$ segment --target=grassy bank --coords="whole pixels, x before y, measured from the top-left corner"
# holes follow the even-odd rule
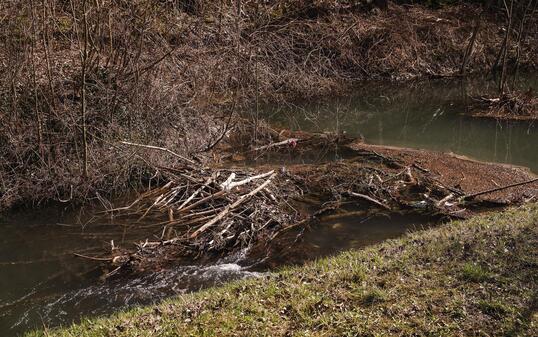
[[[467,73],[485,73],[496,63],[504,38],[501,28],[507,24],[503,9],[493,6],[486,9],[475,3],[460,2],[436,7],[390,3],[387,8],[375,8],[357,1],[158,1],[150,0],[128,1],[22,1],[8,0],[0,3],[0,131],[0,211],[18,205],[52,200],[79,201],[122,190],[156,174],[146,163],[171,167],[179,162],[176,157],[131,148],[120,144],[121,140],[163,146],[177,153],[202,160],[211,158],[207,151],[222,134],[231,114],[261,101],[281,102],[292,99],[339,93],[361,79],[402,80],[459,75],[463,62]],[[535,69],[538,37],[536,18],[529,12],[524,36],[514,28],[506,54],[508,65],[519,64],[521,69]],[[472,54],[462,62],[476,25],[479,12],[481,19]]]
[[[153,336],[157,335],[248,336],[254,334],[272,336],[430,335],[439,336],[470,335],[491,336],[496,335],[529,336],[538,335],[538,205],[534,204],[500,213],[489,214],[466,221],[449,223],[438,228],[419,232],[359,251],[346,252],[334,257],[287,269],[266,278],[235,282],[225,286],[175,298],[153,307],[136,309],[107,318],[85,320],[80,324],[64,329],[33,333],[29,336]]]

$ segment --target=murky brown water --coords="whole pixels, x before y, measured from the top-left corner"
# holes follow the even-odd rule
[[[122,223],[95,221],[85,226],[78,224],[77,213],[49,209],[10,216],[0,220],[0,235],[2,242],[0,249],[0,330],[3,336],[15,335],[34,327],[65,325],[77,320],[82,316],[107,314],[119,309],[137,305],[153,303],[163,298],[197,290],[244,277],[257,277],[277,266],[301,263],[305,261],[333,254],[344,249],[359,248],[401,235],[407,231],[425,225],[430,218],[417,216],[410,217],[399,214],[374,213],[322,220],[303,233],[297,242],[283,240],[283,244],[294,244],[284,249],[287,254],[273,254],[263,262],[242,252],[210,265],[184,265],[137,278],[101,282],[102,271],[98,263],[75,257],[73,252],[94,256],[110,249],[110,240],[114,240],[116,245],[126,245],[135,238],[151,236],[150,232],[138,232],[128,229],[125,236]],[[291,239],[300,233],[293,231]]]

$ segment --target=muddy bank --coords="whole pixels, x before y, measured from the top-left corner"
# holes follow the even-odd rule
[[[114,2],[88,3],[85,12],[78,2],[69,7],[62,1],[50,1],[46,4],[8,1],[0,5],[1,15],[14,19],[1,21],[0,43],[5,51],[0,57],[0,181],[0,210],[19,205],[53,200],[76,202],[138,186],[154,176],[137,152],[120,144],[120,140],[163,146],[179,154],[208,162],[211,147],[222,134],[235,111],[262,101],[282,101],[344,92],[354,82],[366,79],[395,80],[453,76],[459,74],[463,57],[474,28],[474,17],[481,12],[483,20],[465,69],[467,73],[481,72],[491,67],[503,38],[498,26],[505,23],[504,13],[491,9],[484,12],[480,6],[463,4],[444,6],[438,9],[389,3],[388,8],[379,10],[346,2],[308,1],[247,2],[239,12],[232,4],[202,1],[200,9],[192,10],[172,2],[141,1],[123,6]],[[536,69],[536,17],[530,17],[525,37],[517,51],[520,69]],[[148,160],[172,167],[179,162],[172,156],[154,156]],[[515,58],[515,51],[510,47],[509,58]]]
[[[470,195],[534,179],[535,175],[526,168],[507,164],[490,163],[474,160],[457,154],[407,148],[367,144],[361,139],[356,139],[343,135],[337,135],[330,133],[319,134],[296,131],[283,130],[279,131],[266,127],[263,141],[276,146],[270,146],[268,150],[263,146],[253,147],[263,151],[241,150],[234,152],[231,147],[223,146],[223,151],[233,152],[235,154],[223,156],[233,161],[242,161],[254,158],[262,161],[265,156],[277,161],[279,155],[329,152],[338,150],[339,154],[344,160],[326,165],[347,165],[379,165],[383,172],[397,173],[401,174],[403,168],[409,168],[428,175],[431,179],[435,179],[446,188],[457,190],[459,195]],[[536,192],[536,185],[531,184],[490,193],[481,194],[476,198],[497,203],[510,202],[533,197]],[[291,167],[306,167],[305,172],[325,165],[296,165]],[[238,144],[245,144],[241,138],[232,137],[230,141],[234,146]],[[289,145],[290,140],[293,140],[293,146]]]
[[[454,155],[428,151],[369,145],[359,140],[328,134],[291,133],[285,130],[278,132],[266,128],[268,137],[274,141],[255,148],[232,151],[226,158],[240,157],[242,161],[272,153],[328,150],[337,146],[346,153],[344,160],[322,164],[289,165],[283,167],[266,164],[250,169],[234,166],[230,162],[224,167],[194,167],[190,165],[174,168],[160,167],[164,186],[151,189],[123,208],[108,210],[117,217],[155,218],[155,238],[141,241],[134,249],[127,247],[112,247],[108,277],[118,273],[159,269],[171,263],[179,263],[185,258],[211,259],[254,247],[271,246],[287,230],[310,226],[319,216],[334,214],[344,205],[354,204],[386,211],[400,211],[452,218],[465,218],[489,209],[532,201],[538,197],[538,178],[526,169],[505,165],[480,162]],[[230,137],[232,143],[242,138]],[[223,151],[230,144],[221,146]]]

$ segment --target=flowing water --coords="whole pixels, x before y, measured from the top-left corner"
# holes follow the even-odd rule
[[[303,233],[300,241],[291,241],[288,246],[262,261],[257,261],[240,254],[206,265],[184,265],[134,279],[102,282],[99,262],[74,257],[73,252],[93,256],[111,248],[111,240],[123,246],[138,238],[154,235],[150,230],[136,231],[126,225],[113,220],[93,219],[83,213],[55,208],[45,210],[15,213],[0,218],[0,336],[15,335],[36,327],[64,325],[78,320],[81,316],[106,314],[130,306],[152,303],[166,297],[196,290],[236,279],[262,276],[272,268],[287,264],[299,263],[347,249],[359,248],[401,235],[410,230],[430,226],[435,219],[416,215],[375,213],[354,210],[353,216],[329,217]],[[479,159],[528,166],[538,174],[538,128],[531,122],[500,122],[472,119],[462,115],[468,102],[467,95],[479,90],[488,90],[487,84],[456,82],[426,82],[412,85],[389,85],[375,83],[358,89],[349,97],[284,106],[266,108],[261,112],[275,123],[288,128],[315,131],[344,132],[351,136],[363,136],[367,142],[379,144],[449,151]],[[331,160],[338,159],[340,153],[332,153],[303,159],[292,154],[281,163],[302,161]],[[538,84],[538,80],[527,80],[524,85]]]
[[[96,221],[83,225],[77,212],[50,210],[11,215],[0,220],[0,235],[2,242],[0,248],[0,336],[14,335],[36,327],[65,325],[78,320],[83,316],[94,316],[108,314],[120,309],[137,305],[154,303],[166,297],[194,291],[226,282],[247,277],[260,277],[274,267],[299,263],[315,258],[329,255],[344,249],[357,248],[399,236],[408,231],[416,228],[416,224],[426,224],[430,219],[426,217],[410,217],[399,214],[374,213],[322,220],[314,230],[306,231],[299,242],[291,242],[284,255],[278,254],[262,260],[247,256],[242,252],[208,265],[183,265],[131,279],[122,279],[103,282],[101,278],[103,274],[98,262],[75,257],[73,253],[95,256],[109,249],[111,240],[123,247],[136,238],[150,237],[156,233],[136,231],[113,221]],[[292,236],[299,234],[290,232]]]

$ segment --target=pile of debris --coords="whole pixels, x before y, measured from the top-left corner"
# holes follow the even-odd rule
[[[495,204],[505,205],[538,197],[538,179],[529,172],[496,164],[482,163],[446,154],[415,150],[375,146],[325,135],[286,133],[281,132],[266,146],[243,150],[242,157],[247,160],[269,153],[290,152],[290,143],[306,152],[335,147],[345,142],[346,158],[319,164],[295,164],[284,166],[269,163],[255,168],[235,167],[228,161],[228,167],[198,167],[191,164],[176,168],[160,168],[164,183],[142,194],[127,206],[106,211],[116,217],[139,218],[136,222],[152,228],[156,238],[139,242],[134,249],[122,250],[113,247],[111,261],[115,271],[154,269],[183,259],[223,257],[255,246],[259,247],[270,243],[281,234],[292,228],[307,227],[320,216],[337,212],[342,206],[351,204],[390,212],[404,210],[454,218],[464,218],[473,214],[474,209]],[[498,182],[493,181],[488,172],[494,175]],[[496,198],[481,198],[492,195]]]
[[[223,253],[240,250],[250,246],[256,241],[268,238],[289,225],[299,222],[303,216],[290,205],[289,200],[301,192],[286,180],[284,176],[275,170],[270,170],[261,173],[246,169],[223,169],[195,168],[188,167],[169,169],[162,173],[167,182],[140,195],[130,204],[124,207],[107,210],[107,214],[136,220],[142,226],[151,226],[157,234],[153,240],[147,239],[137,244],[134,250],[123,251],[114,247],[111,262],[120,268],[127,267],[140,270],[162,265],[183,257],[218,256]]]
[[[533,93],[532,88],[525,92],[520,92],[506,93],[497,97],[478,97],[474,98],[475,102],[471,108],[471,115],[475,117],[486,117],[499,119],[520,120],[533,120],[538,119],[538,100]]]

